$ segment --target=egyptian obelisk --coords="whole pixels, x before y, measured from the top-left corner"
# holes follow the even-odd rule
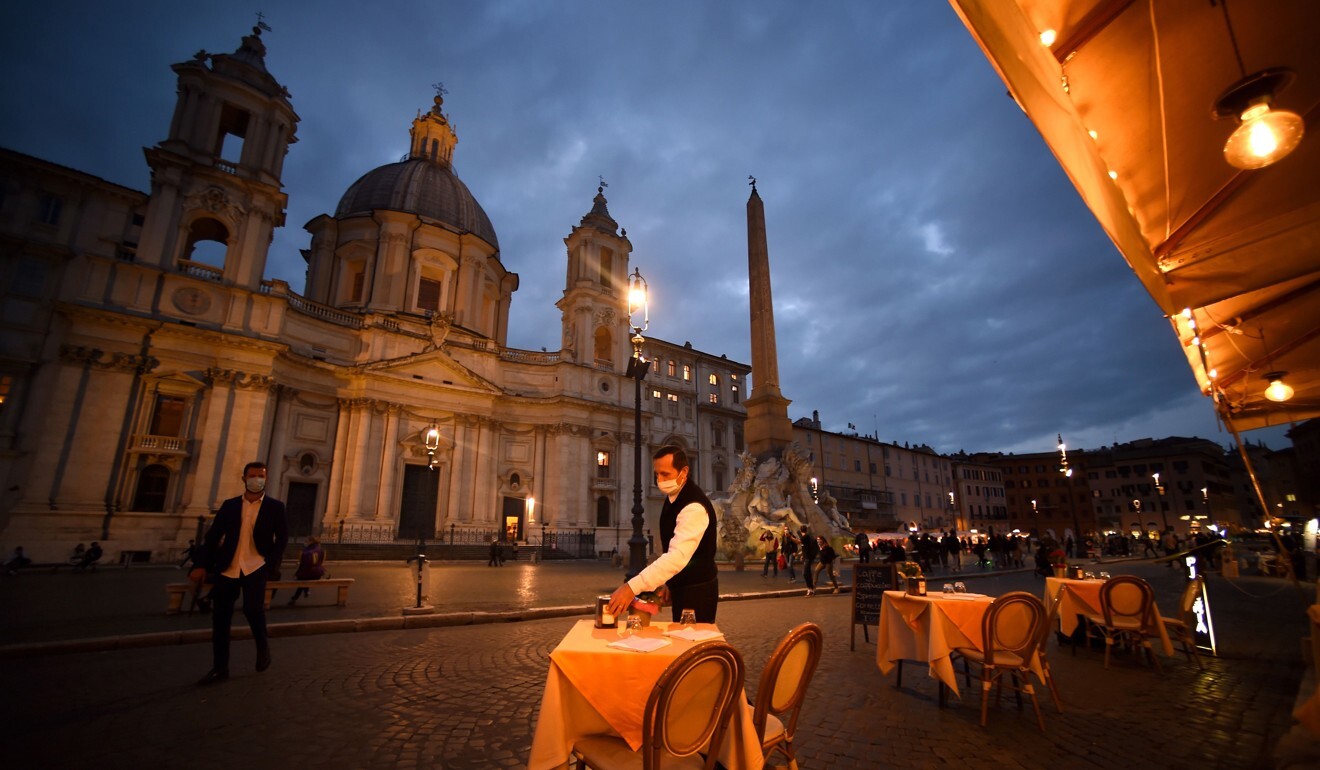
[[[784,398],[780,390],[764,208],[752,177],[752,190],[747,205],[751,361],[753,384],[751,395],[745,402],[747,412],[744,433],[749,453],[758,460],[771,456],[778,457],[793,441],[792,427],[787,411],[790,400]]]

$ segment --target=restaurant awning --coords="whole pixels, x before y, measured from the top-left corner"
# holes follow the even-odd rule
[[[1042,136],[1094,215],[1170,322],[1197,381],[1231,429],[1247,430],[1320,416],[1320,47],[1320,3],[1313,0],[1226,0],[1198,0],[951,0],[952,5]],[[1240,121],[1213,116],[1215,102],[1241,76],[1270,68],[1288,68],[1294,75],[1275,95],[1273,107],[1298,113],[1306,122],[1306,133],[1292,154],[1265,168],[1244,171],[1227,163],[1223,146]],[[1295,394],[1280,403],[1266,398],[1266,374],[1277,372]]]

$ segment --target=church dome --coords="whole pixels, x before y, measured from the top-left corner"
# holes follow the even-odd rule
[[[451,226],[459,231],[475,234],[497,249],[498,245],[495,231],[487,215],[467,187],[457,176],[448,163],[438,163],[423,157],[414,156],[402,161],[381,166],[367,173],[349,187],[341,199],[336,210],[336,218],[367,214],[375,210],[407,212]]]

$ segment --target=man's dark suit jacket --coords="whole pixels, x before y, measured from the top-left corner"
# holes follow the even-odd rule
[[[229,567],[236,553],[241,526],[243,498],[239,496],[224,501],[204,538],[203,545],[205,557],[201,563],[209,574],[219,574]],[[287,523],[284,503],[267,495],[263,500],[253,527],[253,538],[255,549],[266,561],[268,578],[277,579],[287,542]]]

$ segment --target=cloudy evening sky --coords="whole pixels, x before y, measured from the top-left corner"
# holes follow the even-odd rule
[[[334,210],[342,191],[363,174],[406,153],[411,118],[431,105],[432,84],[441,80],[449,92],[444,106],[460,137],[453,164],[497,228],[504,265],[521,276],[510,319],[509,345],[534,350],[560,347],[558,300],[564,287],[565,237],[587,211],[602,175],[610,210],[634,244],[633,260],[652,286],[652,335],[749,363],[745,210],[750,173],[765,201],[782,386],[793,419],[819,411],[824,426],[952,451],[1049,451],[1060,432],[1071,447],[1090,447],[1147,437],[1198,435],[1228,444],[1161,314],[1100,228],[947,2],[896,2],[633,2],[295,2],[264,0],[268,70],[289,89],[301,122],[284,168],[288,222],[276,235],[266,273],[302,290],[307,220]],[[45,1],[10,5],[3,13],[0,144],[146,192],[151,184],[141,149],[165,138],[175,101],[174,64],[199,51],[233,52],[255,21],[254,10],[225,3]],[[1276,430],[1246,434],[1280,448],[1288,443]]]

